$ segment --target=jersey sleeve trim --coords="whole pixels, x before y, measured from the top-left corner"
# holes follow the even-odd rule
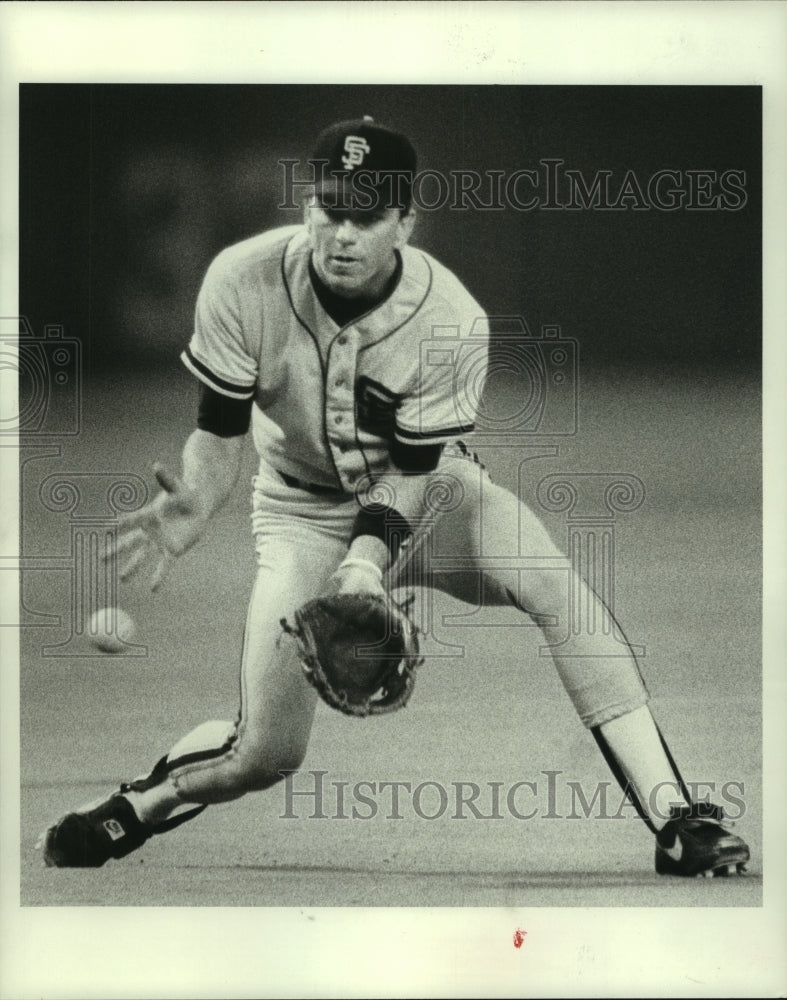
[[[236,384],[222,378],[214,373],[192,353],[191,349],[187,346],[181,354],[180,358],[184,365],[201,381],[223,395],[236,399],[245,400],[254,398],[256,385],[249,386]]]
[[[415,431],[402,428],[397,425],[395,432],[395,438],[403,444],[421,442],[436,443],[440,441],[446,441],[459,436],[472,433],[475,427],[474,423],[468,423],[449,428],[423,431]]]

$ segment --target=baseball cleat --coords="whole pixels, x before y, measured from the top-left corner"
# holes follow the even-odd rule
[[[720,824],[724,818],[722,809],[708,802],[700,802],[690,806],[672,807],[669,820],[656,836],[655,866],[657,874],[690,877],[724,877],[745,873],[750,854],[748,847],[742,839],[731,833]]]
[[[698,878],[716,878],[747,874],[748,869],[745,863],[740,862],[735,864],[724,865],[718,868],[702,871],[694,877]]]
[[[148,775],[120,785],[119,790],[106,797],[93,802],[65,815],[42,834],[35,847],[43,851],[44,861],[48,867],[102,867],[108,860],[122,858],[143,845],[151,836],[170,831],[199,814],[206,808],[205,804],[185,803],[165,820],[152,824],[141,821],[125,793],[145,791],[159,783],[167,773],[167,760],[164,756]]]
[[[91,807],[85,807],[80,811],[68,813],[45,831],[37,845],[42,850],[46,867],[65,867],[94,868],[101,867],[111,858],[122,858],[144,844],[155,830],[140,821],[129,801],[120,792],[116,792]]]

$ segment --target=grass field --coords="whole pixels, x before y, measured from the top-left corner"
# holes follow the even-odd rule
[[[616,611],[630,639],[647,650],[642,662],[656,715],[687,780],[742,783],[745,811],[738,828],[753,850],[748,879],[674,880],[654,876],[652,836],[636,818],[570,818],[569,780],[587,789],[610,778],[589,733],[578,722],[533,629],[513,629],[514,619],[501,615],[499,629],[464,629],[441,624],[440,639],[465,645],[465,656],[427,660],[410,705],[400,714],[375,720],[351,721],[320,706],[304,771],[292,787],[307,789],[311,772],[324,771],[324,818],[312,818],[311,798],[292,800],[288,819],[285,785],[208,811],[195,821],[98,871],[47,870],[33,847],[40,831],[61,813],[148,769],[185,732],[204,719],[234,717],[241,632],[253,566],[246,491],[241,487],[207,539],[180,562],[164,591],[154,598],[140,584],[124,588],[120,603],[135,615],[148,655],[59,658],[41,652],[68,637],[70,572],[64,568],[27,572],[22,593],[28,611],[61,616],[61,623],[22,631],[21,710],[21,899],[23,906],[753,907],[762,904],[759,415],[756,385],[734,376],[685,377],[654,370],[647,377],[586,373],[580,389],[580,433],[560,443],[559,456],[532,461],[532,489],[542,476],[559,471],[631,472],[646,484],[646,501],[638,511],[616,517]],[[53,472],[136,473],[151,483],[150,464],[156,457],[174,465],[191,425],[196,392],[187,375],[88,380],[81,433],[56,456],[27,462],[23,484],[24,542],[27,554],[62,557],[69,554],[69,517],[43,509],[37,490]],[[517,781],[538,782],[540,811],[534,819],[519,820],[503,808],[501,819],[456,818],[453,799],[441,818],[427,819],[440,805],[435,785],[424,786],[419,811],[407,796],[401,819],[390,819],[390,792],[376,795],[377,814],[367,819],[338,818],[337,782],[348,791],[360,782],[436,783],[452,792],[458,781],[478,784],[485,814],[493,782],[506,791]],[[495,480],[516,489],[515,453],[477,444]],[[556,772],[557,818],[545,818],[547,772]],[[564,515],[544,515],[557,540],[566,534]],[[456,615],[462,607],[440,598],[438,611]],[[253,474],[253,455],[248,453],[244,476]]]

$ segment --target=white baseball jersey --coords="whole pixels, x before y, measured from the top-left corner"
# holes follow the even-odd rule
[[[472,431],[486,371],[489,329],[484,311],[450,271],[421,249],[404,247],[400,281],[388,298],[342,328],[325,312],[313,288],[309,271],[310,248],[305,226],[275,229],[223,250],[209,267],[198,298],[193,338],[181,357],[188,368],[204,383],[230,398],[253,399],[252,430],[257,453],[273,468],[306,481],[351,491],[361,475],[379,473],[391,467],[387,443],[393,434],[402,443],[442,443]]]

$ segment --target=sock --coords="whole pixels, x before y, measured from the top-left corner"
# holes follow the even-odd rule
[[[143,791],[130,790],[123,793],[125,798],[130,802],[139,819],[144,823],[152,825],[157,825],[167,820],[181,807],[194,808],[195,804],[183,802],[170,779],[166,777],[163,781]]]
[[[594,730],[594,734],[613,772],[622,785],[630,784],[638,802],[638,811],[654,830],[662,829],[669,817],[670,804],[689,804],[689,794],[648,707],[642,707],[601,725]],[[604,742],[613,759],[605,751]]]

